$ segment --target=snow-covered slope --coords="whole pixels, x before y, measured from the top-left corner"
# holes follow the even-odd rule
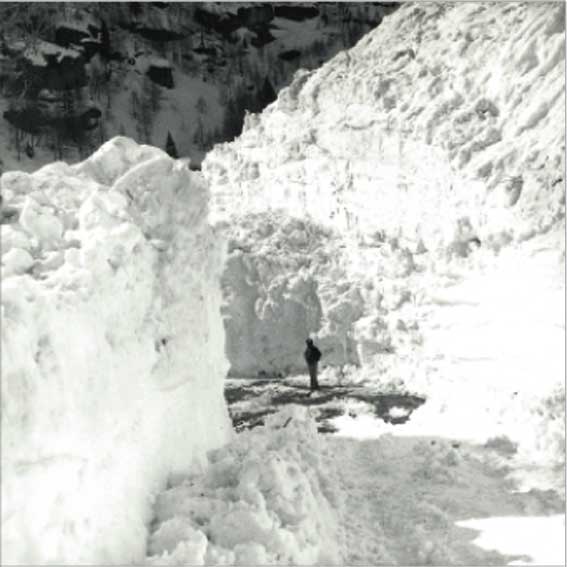
[[[407,283],[418,256],[429,251],[428,263],[465,258],[480,247],[484,254],[497,254],[503,246],[520,246],[523,241],[562,226],[564,219],[564,7],[559,4],[506,4],[404,5],[349,51],[342,53],[314,73],[299,72],[294,81],[261,116],[250,115],[244,134],[233,143],[217,146],[204,162],[203,170],[212,187],[214,221],[224,221],[235,215],[281,209],[291,216],[307,217],[343,235],[348,252],[342,265],[349,271],[368,272],[373,262],[382,273],[389,263],[378,255],[390,256],[393,271]],[[271,255],[279,256],[278,247],[272,247]]]
[[[111,136],[122,135],[169,150],[173,146],[178,156],[190,157],[196,165],[212,145],[240,134],[245,109],[258,111],[275,99],[275,93],[290,82],[298,67],[316,68],[343,48],[352,46],[364,33],[380,24],[383,15],[396,9],[396,5],[350,3],[346,4],[282,3],[126,2],[104,4],[0,4],[3,31],[0,49],[0,109],[3,127],[0,131],[0,171],[15,170],[32,171],[53,160],[80,161]]]
[[[294,81],[260,117],[250,117],[245,132],[235,143],[216,147],[204,164],[219,206],[237,201],[244,210],[282,207],[301,216],[305,210],[315,219],[342,229],[385,232],[415,241],[422,237],[427,248],[476,235],[486,245],[492,242],[523,239],[551,227],[563,215],[564,93],[564,7],[561,3],[529,4],[510,3],[465,5],[406,4],[360,41],[353,49],[343,52],[317,71],[299,73]]]
[[[230,428],[222,391],[227,364],[224,354],[224,332],[220,315],[220,272],[223,261],[222,241],[205,222],[209,191],[183,161],[174,161],[159,149],[141,146],[126,138],[114,138],[84,162],[72,167],[60,162],[45,167],[32,175],[13,171],[2,176],[2,549],[3,563],[89,563],[100,564],[138,562],[143,558],[153,495],[164,486],[169,476],[199,465],[208,449],[220,446],[229,438]]]
[[[311,331],[324,350],[323,364],[361,364],[357,378],[397,389],[409,389],[428,398],[422,427],[462,427],[461,434],[483,440],[495,429],[522,443],[533,458],[538,447],[552,459],[564,459],[561,426],[564,372],[565,130],[565,6],[559,3],[404,4],[356,45],[313,72],[299,72],[291,85],[260,115],[249,115],[244,133],[234,143],[216,146],[202,165],[213,195],[212,216],[238,245],[230,251],[224,286],[241,289],[242,272],[246,273],[247,307],[227,293],[226,330],[256,328],[262,319],[261,348],[251,346],[244,331],[228,339],[240,346],[228,352],[232,369],[246,368],[246,375],[303,368],[299,343]],[[289,301],[318,308],[317,315],[298,328],[299,338],[289,334]],[[249,219],[254,215],[277,227],[276,237],[251,230]],[[255,367],[247,366],[247,353],[254,350]],[[301,292],[293,283],[299,278],[308,283]],[[269,310],[261,308],[267,298],[273,300]],[[275,365],[273,351],[281,353]],[[285,264],[293,250],[293,262]]]

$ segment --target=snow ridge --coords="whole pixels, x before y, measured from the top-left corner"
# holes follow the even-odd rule
[[[202,169],[211,182],[216,215],[223,219],[235,201],[246,211],[280,207],[300,217],[306,209],[315,220],[342,230],[367,233],[381,230],[393,236],[402,236],[416,246],[420,238],[431,249],[474,236],[494,248],[548,230],[564,217],[564,28],[564,6],[560,3],[443,4],[405,4],[349,51],[342,52],[315,72],[298,71],[294,81],[261,116],[249,116],[242,136],[233,143],[217,146],[206,158]],[[467,234],[460,234],[464,222]]]
[[[181,161],[175,161],[158,149],[141,146],[126,138],[114,138],[82,164],[53,163],[30,175],[16,171],[2,175],[3,214],[2,299],[2,444],[4,449],[2,495],[2,553],[5,562],[36,563],[121,563],[141,561],[145,554],[146,523],[150,520],[152,495],[164,486],[169,476],[203,461],[206,451],[225,443],[231,432],[222,392],[227,364],[224,353],[224,332],[220,318],[220,272],[223,262],[223,241],[206,223],[208,192],[202,181]]]

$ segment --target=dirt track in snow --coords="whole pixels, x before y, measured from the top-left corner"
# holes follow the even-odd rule
[[[309,392],[307,377],[296,377],[282,380],[250,380],[228,379],[225,385],[225,394],[234,427],[238,431],[263,425],[265,416],[288,404],[296,404],[309,407],[318,423],[320,432],[325,433],[335,432],[336,428],[330,420],[347,412],[354,416],[352,411],[370,413],[387,423],[405,423],[414,411],[424,403],[425,399],[414,395],[379,392],[375,386],[353,385],[331,385],[321,384],[320,390],[314,393]],[[359,406],[355,409],[351,407],[353,402]]]

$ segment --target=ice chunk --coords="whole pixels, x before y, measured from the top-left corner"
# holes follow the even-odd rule
[[[25,273],[33,266],[34,262],[33,258],[27,250],[20,248],[12,247],[8,252],[2,255],[2,259],[3,277],[6,277],[10,275],[16,275]]]
[[[62,236],[63,228],[63,224],[52,211],[48,208],[39,204],[37,200],[31,196],[27,196],[25,200],[22,212],[20,218],[21,226],[36,238],[42,247],[55,245]]]

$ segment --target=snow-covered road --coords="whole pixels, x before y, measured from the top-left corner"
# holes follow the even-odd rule
[[[557,262],[558,234],[546,234],[520,248],[510,247],[496,256],[481,251],[466,261],[437,262],[430,270],[419,270],[403,283],[413,299],[405,307],[426,337],[414,360],[385,354],[379,359],[384,367],[363,367],[344,372],[323,368],[320,393],[309,395],[306,374],[275,380],[226,380],[225,395],[238,436],[202,474],[160,496],[158,528],[151,539],[152,565],[183,560],[224,563],[386,565],[465,565],[561,564],[564,554],[564,524],[562,391],[552,389],[561,382],[564,321],[557,307],[561,302],[562,264]],[[182,545],[188,528],[202,532],[200,555],[187,555]],[[183,529],[171,522],[181,514]],[[238,514],[238,529],[229,517]],[[191,508],[200,510],[197,524]]]
[[[485,463],[491,450],[442,439],[401,437],[388,435],[373,440],[333,439],[331,443],[334,464],[339,470],[340,490],[344,497],[340,512],[343,544],[343,565],[506,565],[513,561],[537,562],[540,556],[527,556],[525,542],[519,541],[503,550],[496,541],[485,550],[473,543],[479,532],[462,527],[458,522],[478,518],[489,519],[503,516],[509,520],[536,526],[544,520],[548,526],[562,525],[562,517],[558,514],[562,508],[547,492],[535,491],[526,494],[514,493],[505,468],[495,468]],[[546,559],[560,561],[562,556],[561,537],[545,541],[547,550],[532,543],[531,551],[537,553],[547,552]],[[482,531],[485,524],[479,522],[470,526]]]
[[[149,544],[150,565],[187,564],[321,564],[360,565],[464,565],[561,564],[564,547],[564,500],[554,489],[520,489],[515,475],[523,466],[515,444],[503,436],[483,442],[462,438],[448,426],[444,434],[434,435],[418,427],[428,415],[427,402],[411,411],[409,421],[394,426],[388,419],[404,406],[403,395],[387,413],[382,411],[389,395],[373,397],[365,387],[337,387],[338,398],[332,398],[330,387],[312,397],[297,384],[308,376],[300,376],[280,382],[260,381],[229,381],[227,400],[239,410],[231,415],[245,427],[232,443],[210,456],[208,465],[201,473],[184,478],[157,498],[155,527]],[[517,530],[525,536],[511,537]],[[406,408],[414,403],[408,396]]]

